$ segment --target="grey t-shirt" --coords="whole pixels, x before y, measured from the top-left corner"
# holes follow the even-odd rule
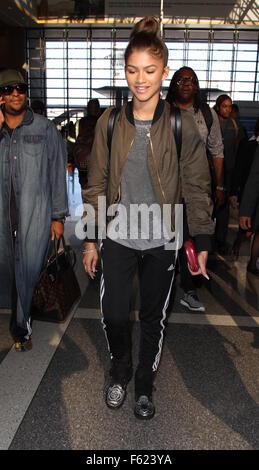
[[[117,208],[117,215],[109,224],[107,232],[107,236],[117,242],[125,246],[136,249],[144,250],[161,246],[167,243],[169,239],[163,223],[161,209],[156,197],[149,170],[147,160],[147,147],[149,140],[149,134],[152,121],[145,121],[135,120],[136,134],[127,159],[123,169],[123,173],[121,183],[121,201]]]

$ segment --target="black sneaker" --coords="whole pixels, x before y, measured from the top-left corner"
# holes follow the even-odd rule
[[[108,407],[114,409],[121,407],[125,400],[126,396],[126,391],[127,383],[126,385],[122,385],[118,383],[114,383],[107,387],[105,391],[105,402],[107,406]]]
[[[130,363],[125,370],[125,364],[123,368],[120,363],[114,361],[110,373],[110,378],[108,383],[104,391],[104,397],[106,405],[110,408],[115,409],[121,407],[125,400],[126,396],[126,389],[128,384],[132,377],[132,366]]]
[[[228,245],[223,242],[217,242],[217,246],[216,251],[222,256],[228,255],[229,253],[229,249]]]
[[[142,395],[137,398],[136,400],[134,410],[135,417],[142,420],[147,420],[152,419],[155,414],[155,407],[152,400],[152,396]]]

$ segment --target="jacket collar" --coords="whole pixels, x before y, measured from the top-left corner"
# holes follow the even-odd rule
[[[22,121],[16,128],[20,128],[20,127],[25,125],[29,125],[33,122],[34,118],[34,114],[31,108],[27,107]],[[7,127],[7,124],[6,125]]]
[[[28,125],[32,123],[34,119],[34,115],[32,109],[29,107],[27,107],[26,110],[23,120],[21,124],[22,125]]]
[[[31,108],[27,107],[22,122],[15,128],[19,128],[25,125],[29,125],[33,122],[34,118],[34,114]],[[5,124],[3,127],[3,131],[5,132],[6,131],[7,133],[7,129],[8,127],[6,123]]]
[[[152,123],[153,124],[160,118],[164,109],[165,104],[164,100],[160,98],[156,107]],[[127,118],[132,125],[136,125],[134,124],[133,105],[133,100],[131,100],[131,101],[127,103],[125,111],[126,115]]]

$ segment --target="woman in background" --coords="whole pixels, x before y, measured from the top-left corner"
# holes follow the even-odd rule
[[[239,127],[235,120],[231,117],[232,105],[232,100],[228,95],[222,94],[217,99],[214,108],[218,115],[221,129],[224,148],[224,187],[226,194],[225,204],[218,208],[216,212],[216,229],[215,234],[217,249],[220,254],[224,255],[228,252],[226,243],[229,219],[229,205],[230,203],[229,198],[230,196],[233,178],[236,161],[236,157],[239,143],[243,136]]]

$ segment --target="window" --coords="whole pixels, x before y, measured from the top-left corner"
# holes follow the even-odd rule
[[[27,34],[30,90],[31,99],[41,99],[47,104],[48,112],[48,117],[53,118],[72,109],[75,114],[82,115],[89,99],[98,98],[102,107],[122,101],[123,97],[128,98],[127,86],[124,74],[124,52],[128,41],[130,28],[94,28],[28,30]],[[258,31],[240,31],[238,35],[236,31],[226,30],[209,31],[204,30],[177,28],[173,29],[168,27],[165,31],[166,42],[169,52],[170,73],[163,87],[168,87],[173,74],[176,70],[185,65],[194,69],[198,76],[201,88],[209,91],[207,96],[209,101],[213,102],[220,93],[229,93],[234,101],[241,100],[258,101],[258,77],[259,73],[258,60]]]

